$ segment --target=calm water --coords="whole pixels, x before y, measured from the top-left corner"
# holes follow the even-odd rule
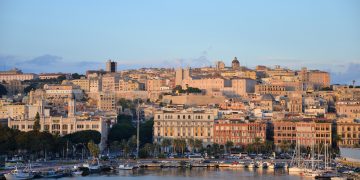
[[[217,169],[197,168],[187,169],[170,168],[166,169],[141,169],[133,171],[122,171],[115,173],[104,175],[93,175],[82,177],[61,178],[65,180],[82,179],[89,179],[98,180],[103,179],[114,180],[112,179],[133,180],[145,179],[152,180],[196,180],[200,179],[213,180],[229,180],[233,179],[242,180],[261,179],[268,180],[290,180],[307,179],[302,177],[296,176],[291,176],[287,174],[284,170],[265,170],[257,169],[253,170],[249,169]]]

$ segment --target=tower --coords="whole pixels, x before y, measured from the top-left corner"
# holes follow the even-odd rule
[[[76,102],[74,94],[73,94],[69,97],[68,104],[68,117],[74,117],[76,112]]]
[[[237,61],[237,57],[234,57],[233,61],[232,62],[232,68],[233,70],[237,70],[240,69],[240,64],[238,60]]]
[[[115,73],[117,70],[117,62],[113,61],[112,61],[109,59],[106,63],[106,72],[113,73]]]
[[[182,68],[178,68],[177,70],[176,68],[175,76],[176,74],[175,81],[175,85],[182,85],[183,75],[183,69]]]

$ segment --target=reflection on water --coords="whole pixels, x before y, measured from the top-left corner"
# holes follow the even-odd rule
[[[222,168],[218,169],[210,168],[194,168],[190,169],[172,168],[166,168],[162,169],[158,168],[152,169],[140,169],[132,171],[120,170],[119,172],[102,175],[92,175],[84,177],[80,177],[64,178],[64,180],[83,179],[92,179],[94,180],[107,179],[111,180],[120,178],[126,180],[133,180],[142,179],[157,180],[161,179],[176,180],[181,180],[185,179],[190,180],[200,179],[215,180],[227,180],[236,179],[241,180],[258,179],[273,180],[271,179],[282,180],[291,180],[304,179],[298,176],[291,176],[286,173],[284,169],[275,170],[259,169],[230,169]]]

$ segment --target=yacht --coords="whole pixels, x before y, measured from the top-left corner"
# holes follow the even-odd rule
[[[30,171],[18,170],[16,166],[15,170],[13,170],[9,173],[4,174],[5,178],[8,180],[23,180],[30,179],[34,178],[34,174]]]
[[[65,176],[65,174],[59,171],[56,171],[52,169],[47,171],[41,172],[41,177],[46,178],[59,178]]]
[[[131,170],[135,169],[135,167],[131,165],[127,164],[120,164],[118,168],[120,170]]]
[[[83,166],[84,168],[88,168],[89,172],[92,173],[96,173],[101,171],[101,165],[98,159],[94,159],[91,163],[84,163]]]

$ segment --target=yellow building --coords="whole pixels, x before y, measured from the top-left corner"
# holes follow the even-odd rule
[[[212,142],[213,134],[214,116],[214,112],[210,110],[184,109],[185,110],[166,109],[154,112],[154,142],[160,143],[164,138],[177,139],[175,138],[186,139],[199,139],[203,141],[204,145],[211,144]]]
[[[360,122],[359,120],[355,120],[352,118],[342,118],[344,119],[339,119],[337,122],[337,135],[340,136],[340,140],[341,139],[338,143],[339,146],[346,147],[355,147],[353,146],[359,147],[360,145]]]

